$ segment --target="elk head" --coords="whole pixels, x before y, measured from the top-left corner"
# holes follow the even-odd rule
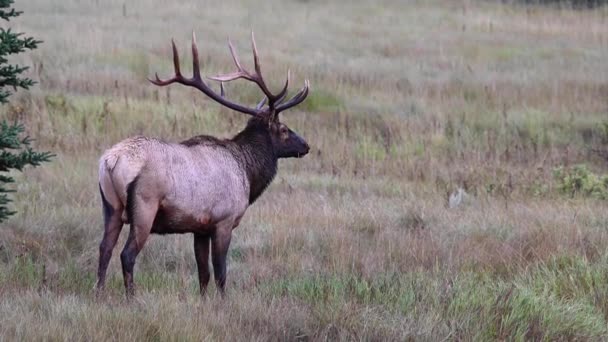
[[[231,73],[216,76],[208,78],[220,82],[220,94],[217,93],[202,80],[200,73],[200,68],[195,35],[193,31],[192,42],[193,66],[193,78],[187,78],[181,75],[178,51],[172,39],[173,58],[175,77],[165,80],[161,80],[156,73],[156,79],[149,81],[158,86],[165,86],[173,83],[177,83],[196,88],[215,101],[233,110],[252,116],[247,126],[267,130],[271,139],[276,158],[302,157],[307,154],[310,148],[306,141],[284,124],[279,121],[279,114],[283,111],[299,104],[305,100],[309,91],[309,81],[305,80],[304,87],[290,99],[286,101],[290,73],[288,69],[286,81],[283,87],[278,93],[274,94],[269,90],[262,75],[253,31],[251,35],[255,71],[251,72],[242,67],[234,47],[229,38],[228,43],[231,54],[237,70]],[[223,83],[243,79],[254,83],[264,92],[264,98],[253,108],[247,107],[228,100],[225,95]]]

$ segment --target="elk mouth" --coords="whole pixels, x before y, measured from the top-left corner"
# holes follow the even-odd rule
[[[297,153],[296,158],[301,158],[308,154],[310,149],[307,145],[305,152],[301,152]]]
[[[297,158],[301,158],[308,154],[310,150],[310,145],[309,147],[308,143],[304,142],[304,146],[303,151],[304,152],[298,153]]]

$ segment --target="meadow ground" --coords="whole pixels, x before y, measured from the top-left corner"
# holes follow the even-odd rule
[[[584,11],[516,7],[481,1],[215,1],[29,0],[15,4],[26,13],[10,25],[45,41],[40,48],[20,59],[33,67],[31,76],[41,82],[31,91],[18,93],[0,116],[25,122],[38,147],[58,154],[52,163],[17,174],[16,215],[0,228],[0,340],[514,340],[599,340],[608,338],[608,178],[601,179],[608,171],[608,8]],[[245,116],[227,111],[193,90],[178,86],[159,90],[144,80],[157,70],[162,77],[171,73],[170,40],[174,36],[187,65],[190,31],[195,29],[206,76],[232,70],[225,37],[231,36],[244,60],[250,61],[249,30],[255,29],[263,70],[276,88],[290,67],[296,87],[310,77],[313,91],[305,103],[282,118],[314,146],[306,159],[281,161],[279,174],[267,192],[249,209],[235,235],[230,252],[227,300],[219,298],[212,284],[207,299],[199,299],[191,236],[152,237],[136,264],[137,302],[129,304],[124,300],[119,257],[126,229],[112,258],[107,295],[97,299],[93,293],[102,223],[97,181],[97,159],[104,149],[130,135],[147,134],[176,142],[197,134],[233,136],[245,125]],[[254,104],[260,98],[254,86],[239,84],[228,87],[228,97]],[[460,206],[448,208],[448,195],[460,187],[469,194]]]

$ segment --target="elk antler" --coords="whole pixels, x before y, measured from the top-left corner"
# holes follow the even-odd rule
[[[261,110],[266,102],[268,102],[268,107],[266,111],[274,120],[280,112],[301,103],[306,97],[308,93],[309,83],[306,79],[304,88],[291,99],[283,104],[280,103],[286,98],[290,75],[290,71],[288,70],[285,84],[281,91],[274,95],[268,88],[261,73],[261,67],[259,61],[257,48],[253,31],[251,33],[252,48],[254,60],[254,65],[255,73],[250,72],[242,67],[235,49],[230,39],[228,41],[230,52],[237,69],[236,71],[228,74],[220,75],[208,78],[222,82],[227,82],[242,78],[248,80],[257,84],[266,97],[260,102],[256,108]]]
[[[287,94],[290,73],[288,69],[286,83],[282,90],[276,94],[272,94],[268,88],[262,76],[253,31],[251,35],[254,60],[255,73],[251,73],[242,67],[235,50],[230,40],[228,40],[229,48],[234,62],[237,68],[235,72],[208,78],[221,82],[219,95],[202,80],[200,73],[200,68],[195,35],[193,31],[192,38],[193,72],[193,78],[185,78],[181,73],[180,68],[179,57],[176,46],[172,39],[173,58],[175,77],[165,80],[161,80],[155,73],[155,80],[149,79],[149,81],[158,86],[165,86],[173,83],[177,83],[196,88],[217,102],[236,111],[258,117],[270,120],[276,120],[280,112],[297,105],[303,101],[308,94],[309,84],[308,80],[305,81],[305,86],[295,95],[290,100],[283,102]],[[246,107],[228,100],[225,97],[223,82],[227,82],[235,80],[241,78],[248,80],[257,84],[266,97],[254,108]],[[268,102],[268,107],[263,109],[266,102]]]
[[[185,78],[181,73],[180,68],[179,55],[174,40],[172,39],[173,60],[175,75],[174,77],[166,80],[161,80],[156,73],[155,76],[155,80],[149,79],[150,82],[158,86],[165,86],[174,83],[178,83],[184,85],[193,87],[199,90],[217,102],[236,111],[258,117],[263,117],[263,112],[257,109],[249,108],[227,100],[223,95],[223,85],[221,85],[221,91],[222,95],[219,95],[202,80],[200,73],[200,68],[198,54],[198,49],[196,43],[196,37],[193,31],[192,38],[193,72],[193,78]]]

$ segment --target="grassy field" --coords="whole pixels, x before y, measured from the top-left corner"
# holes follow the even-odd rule
[[[31,76],[40,82],[31,92],[19,92],[0,117],[24,121],[39,148],[58,154],[52,163],[17,174],[16,215],[0,228],[0,340],[550,340],[608,340],[608,32],[608,8],[584,11],[511,6],[482,1],[316,1],[182,1],[173,5],[161,0],[29,0],[16,3],[26,13],[10,26],[45,41],[38,50],[22,56],[21,62],[32,65]],[[101,206],[97,183],[97,160],[104,149],[130,135],[145,134],[176,142],[200,133],[229,138],[243,128],[246,118],[222,108],[186,87],[156,88],[145,80],[157,71],[162,78],[171,72],[170,39],[174,37],[187,65],[190,33],[195,29],[206,76],[233,70],[225,38],[230,35],[243,60],[250,62],[249,29],[255,30],[263,71],[277,89],[290,67],[296,88],[309,77],[313,91],[304,104],[282,116],[285,122],[309,141],[313,151],[304,159],[281,161],[279,174],[267,192],[248,211],[234,235],[230,253],[227,299],[221,299],[212,285],[207,298],[200,299],[191,236],[153,236],[136,262],[137,301],[126,303],[117,250],[110,265],[107,295],[96,299],[93,289],[102,230]],[[241,83],[227,88],[229,97],[251,105],[261,98],[256,87]],[[456,208],[448,205],[449,195],[460,188],[468,194]],[[118,252],[126,239],[124,228]]]

